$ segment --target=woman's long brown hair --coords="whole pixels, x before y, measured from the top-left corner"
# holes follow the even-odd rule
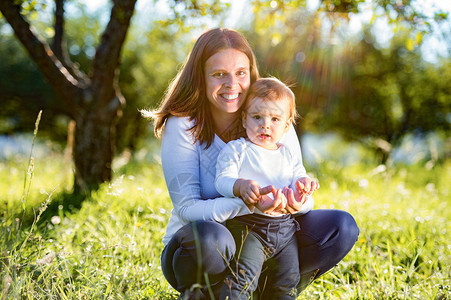
[[[154,111],[143,112],[144,116],[154,119],[155,125],[154,133],[157,137],[161,137],[164,130],[165,123],[170,116],[187,117],[195,122],[193,127],[189,129],[193,135],[195,142],[206,143],[206,149],[210,146],[214,138],[214,131],[213,122],[206,93],[204,70],[206,61],[218,51],[231,48],[241,51],[248,57],[250,64],[250,77],[251,85],[259,76],[254,54],[246,39],[236,31],[228,29],[216,28],[208,31],[204,33],[199,37],[181,69],[170,85],[158,109]]]

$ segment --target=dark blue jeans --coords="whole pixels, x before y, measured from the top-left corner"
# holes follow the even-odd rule
[[[200,299],[209,299],[212,294],[217,299],[225,277],[229,271],[229,264],[233,259],[236,249],[235,242],[231,233],[224,225],[215,222],[205,221],[200,221],[184,226],[174,235],[163,251],[161,258],[161,265],[163,273],[171,286],[182,293],[193,288],[197,284],[203,287],[198,294]],[[346,256],[353,246],[358,238],[359,230],[353,217],[348,212],[337,210],[313,210],[306,214],[296,217],[301,229],[296,235],[299,253],[300,280],[297,289],[298,294],[307,287],[310,283],[333,267]],[[260,299],[274,299],[272,286],[275,280],[273,267],[273,263],[270,258],[265,263],[259,281]]]

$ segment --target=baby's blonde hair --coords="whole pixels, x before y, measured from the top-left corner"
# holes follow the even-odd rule
[[[295,123],[295,119],[299,116],[296,110],[295,96],[289,87],[282,82],[276,78],[272,77],[268,77],[266,78],[260,78],[255,81],[251,86],[248,93],[244,106],[247,111],[247,109],[251,100],[255,98],[260,98],[264,101],[277,101],[285,99],[289,101],[290,112],[289,113],[289,118],[291,118],[292,122]]]

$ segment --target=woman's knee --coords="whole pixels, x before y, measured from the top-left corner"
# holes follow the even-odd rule
[[[340,210],[322,209],[313,210],[306,214],[296,218],[301,226],[301,230],[300,234],[305,238],[301,240],[301,246],[308,246],[314,243],[321,245],[331,242],[338,238],[352,241],[354,244],[359,234],[359,229],[352,215],[345,211]]]
[[[215,248],[219,250],[224,253],[227,252],[232,252],[232,256],[235,251],[235,242],[232,235],[228,229],[223,225],[215,222],[207,221],[200,221],[193,224],[193,231],[197,234],[202,247],[210,249]]]
[[[359,229],[357,224],[353,216],[349,213],[345,211],[341,211],[337,210],[337,221],[336,223],[341,236],[346,238],[350,243],[354,244],[357,240],[359,233]]]
[[[223,225],[215,222],[207,221],[199,221],[192,224],[194,237],[196,241],[196,248],[200,248],[200,255],[203,261],[208,262],[208,265],[212,266],[212,270],[217,268],[213,266],[225,266],[232,260],[235,253],[236,246],[233,237],[227,228]]]
[[[359,233],[358,227],[352,215],[347,212],[340,210],[332,210],[327,209],[323,210],[314,210],[303,216],[298,219],[301,225],[301,230],[298,236],[298,240],[303,268],[307,270],[312,270],[317,268],[319,263],[323,266],[333,266],[345,256],[352,248],[357,240]]]
[[[332,214],[332,221],[335,225],[335,231],[334,238],[331,238],[329,245],[333,245],[332,248],[335,254],[330,256],[330,260],[334,261],[334,259],[340,260],[347,255],[350,250],[352,249],[358,238],[359,233],[359,229],[355,220],[353,216],[349,213],[345,211],[338,210],[334,210]],[[334,265],[338,262],[333,262]]]

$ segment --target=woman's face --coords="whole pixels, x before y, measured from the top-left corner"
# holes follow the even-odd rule
[[[208,59],[205,64],[205,71],[206,95],[210,103],[213,115],[217,117],[224,114],[236,113],[243,103],[250,85],[250,61],[244,52],[231,48],[219,51]]]

